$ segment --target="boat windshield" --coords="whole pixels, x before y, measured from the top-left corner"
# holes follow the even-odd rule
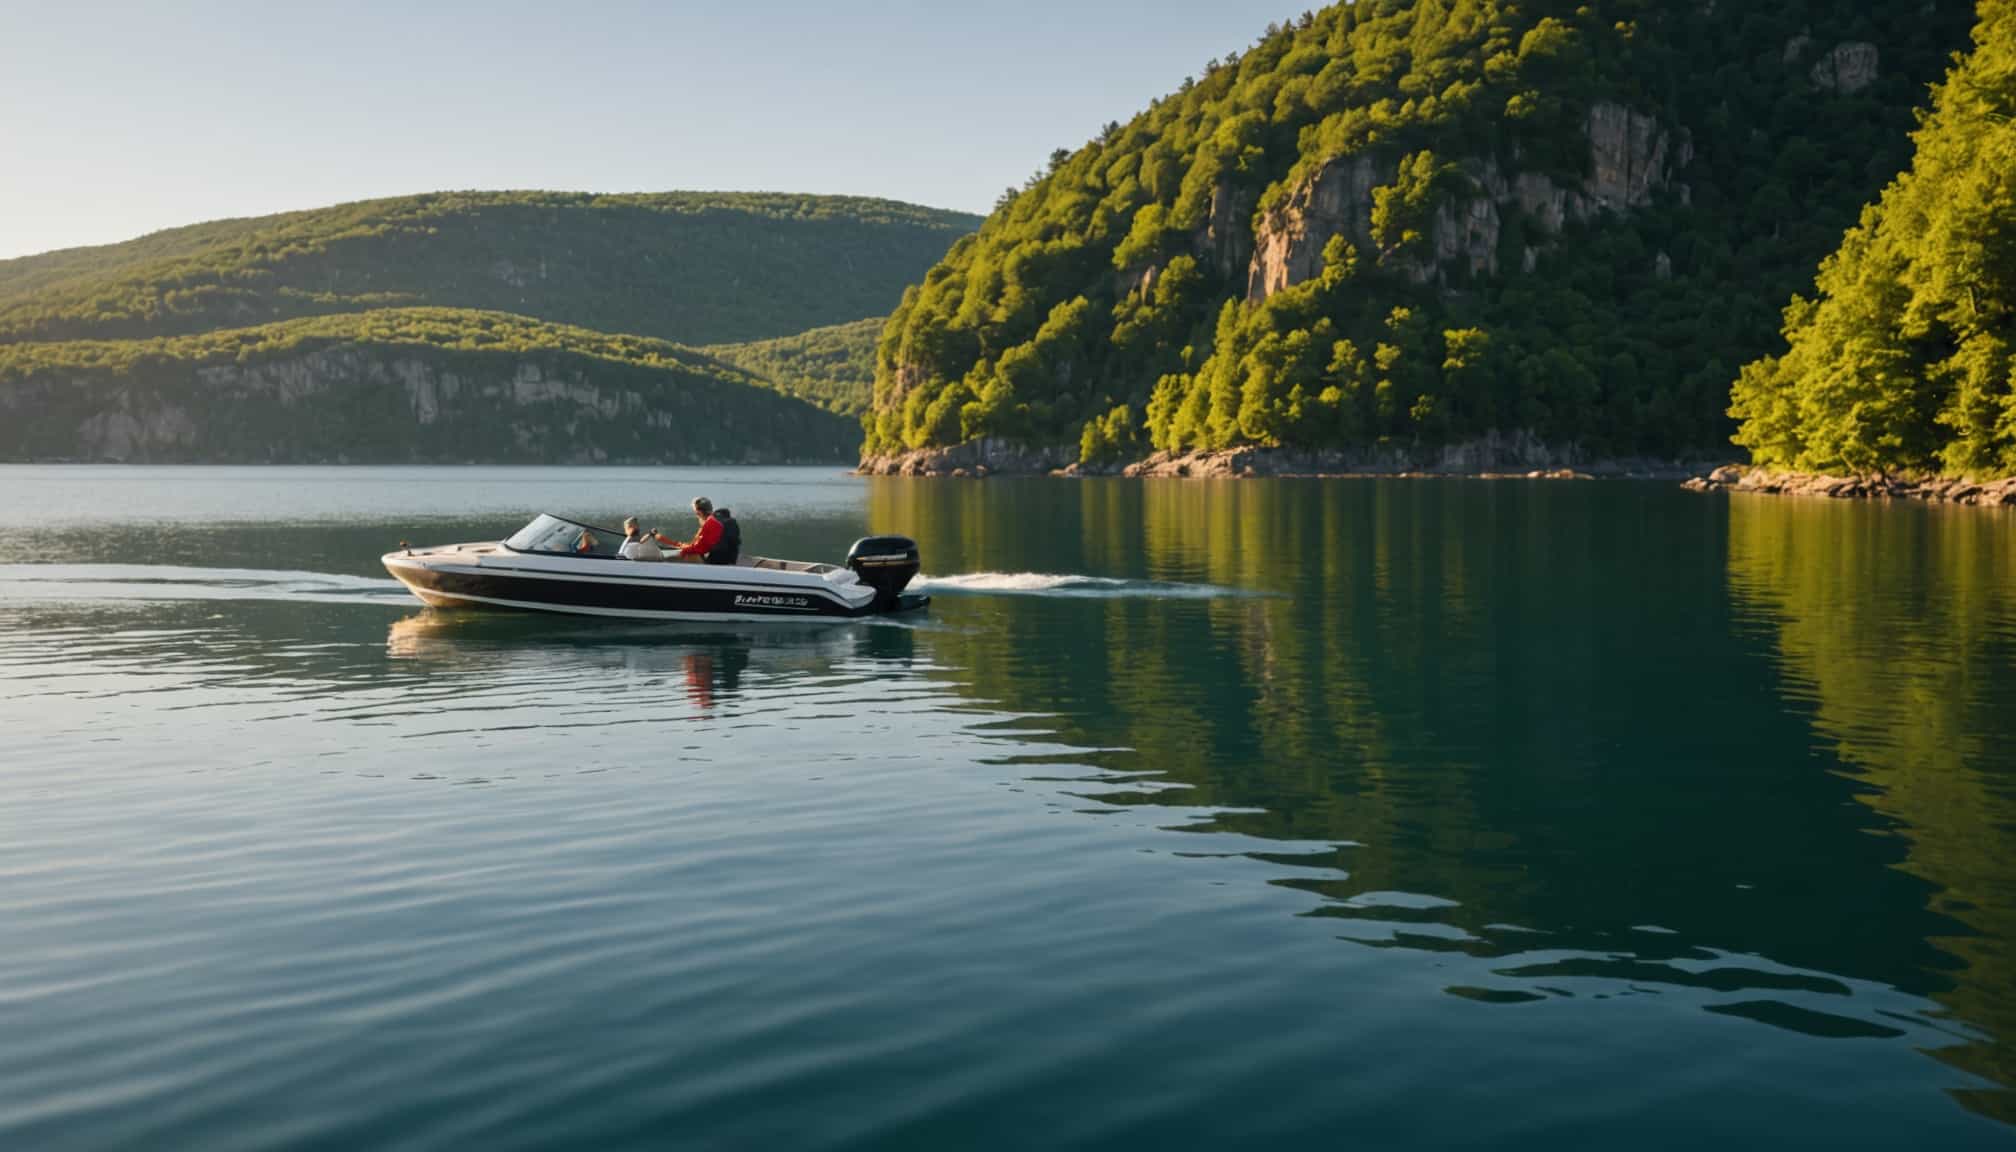
[[[547,514],[542,514],[505,541],[505,547],[518,552],[538,553],[615,558],[623,541],[623,533],[569,521]]]

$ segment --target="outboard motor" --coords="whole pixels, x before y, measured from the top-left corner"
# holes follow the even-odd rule
[[[897,607],[903,591],[920,569],[920,556],[917,544],[910,538],[898,536],[879,536],[858,539],[848,551],[846,566],[854,572],[862,582],[876,591],[875,609],[887,612]]]

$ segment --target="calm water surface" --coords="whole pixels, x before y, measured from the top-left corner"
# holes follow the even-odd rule
[[[866,482],[815,470],[121,469],[0,467],[0,1146],[11,1148],[1053,1147],[2012,1147],[2016,1124],[2016,518],[1993,511],[1693,496],[1662,485],[1493,482]],[[754,552],[827,560],[871,529],[917,536],[938,602],[915,623],[706,627],[425,612],[376,566],[391,545],[499,537],[539,510],[682,526],[677,510],[700,491],[738,510]]]

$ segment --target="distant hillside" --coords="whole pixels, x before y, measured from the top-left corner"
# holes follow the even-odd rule
[[[959,236],[974,230],[978,217],[874,199],[780,194],[688,193],[597,195],[544,192],[455,192],[368,201],[274,216],[194,225],[119,244],[0,261],[0,341],[149,338],[255,325],[294,318],[388,307],[440,306],[512,312],[545,320],[698,344],[767,339],[887,312]]]
[[[868,408],[873,386],[876,344],[885,320],[877,317],[766,341],[708,346],[700,350],[758,377],[777,390],[842,415],[857,416]]]
[[[0,345],[0,458],[195,462],[693,462],[762,463],[843,461],[858,441],[858,423],[772,391],[741,371],[687,348],[652,338],[614,335],[503,314],[451,309],[397,309],[309,318],[249,328],[141,341],[83,341]]]
[[[1982,0],[1974,51],[1955,67],[1937,93],[1933,111],[1916,132],[1914,164],[1885,191],[1819,271],[1815,299],[1796,298],[1785,315],[1788,351],[1746,367],[1733,394],[1733,414],[1744,420],[1735,440],[1749,447],[1760,466],[1827,472],[1943,473],[1976,479],[2016,475],[2016,0]]]
[[[1777,345],[1777,311],[1880,187],[1907,163],[1913,116],[1973,20],[1967,0],[1874,4],[1861,0],[1355,0],[1276,26],[1082,147],[1061,149],[907,294],[882,335],[866,453],[872,465],[916,467],[957,447],[1027,460],[1081,458],[1089,462],[1253,447],[1409,465],[1501,443],[1534,461],[1716,450],[1733,430],[1726,411],[1735,368]]]

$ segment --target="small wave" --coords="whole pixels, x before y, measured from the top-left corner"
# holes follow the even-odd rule
[[[1031,572],[1011,573],[984,572],[944,576],[919,576],[909,587],[935,594],[1012,595],[1090,598],[1180,598],[1201,599],[1248,595],[1243,590],[1208,584]]]
[[[393,579],[298,571],[113,564],[0,564],[0,601],[207,600],[279,600],[332,603],[367,603],[411,607],[414,602],[403,586]]]

